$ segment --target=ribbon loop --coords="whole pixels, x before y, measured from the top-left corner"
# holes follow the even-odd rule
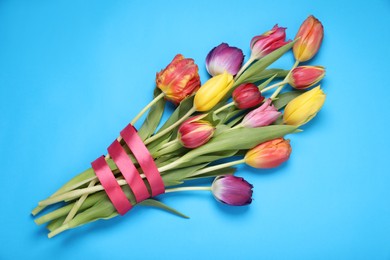
[[[130,123],[127,127],[122,130],[120,134],[134,155],[142,169],[150,185],[152,192],[152,196],[156,196],[165,192],[165,187],[163,181],[156,165],[151,155],[144,144],[141,139],[138,135],[136,130]]]
[[[162,178],[152,157],[136,130],[130,123],[129,125],[120,132],[121,136],[133,154],[141,168],[150,186],[152,197],[165,193],[165,187]],[[119,142],[116,139],[107,149],[110,156],[120,171],[134,194],[137,203],[138,203],[150,197],[149,192],[140,174],[129,156]],[[109,166],[106,161],[104,156],[101,156],[93,162],[91,164],[94,171],[104,189],[113,205],[115,207],[119,214],[123,215],[132,208],[132,205],[121,188]]]
[[[90,164],[94,170],[100,182],[107,194],[109,198],[118,212],[119,214],[123,215],[132,208],[131,204],[128,200],[125,194],[119,185],[107,163],[103,155]]]
[[[108,148],[108,152],[119,169],[132,190],[136,199],[137,203],[143,201],[149,197],[149,193],[146,186],[130,158],[117,140],[115,140]]]

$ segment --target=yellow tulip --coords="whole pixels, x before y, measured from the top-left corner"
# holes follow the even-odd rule
[[[324,103],[326,95],[324,93],[320,88],[320,86],[318,86],[309,91],[305,92],[288,103],[284,111],[283,120],[285,124],[299,126],[305,124],[311,120],[318,112],[321,108]]]
[[[197,92],[194,99],[194,106],[197,111],[207,111],[213,108],[226,94],[230,89],[234,83],[233,76],[225,71],[224,73],[213,77],[203,84],[203,85]]]

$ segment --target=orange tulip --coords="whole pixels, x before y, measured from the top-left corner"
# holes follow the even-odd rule
[[[324,34],[323,27],[320,21],[311,15],[303,22],[295,38],[297,40],[293,47],[293,52],[296,60],[300,62],[306,61],[312,58],[318,51],[322,42]]]
[[[200,86],[200,78],[198,72],[198,66],[195,64],[193,59],[186,58],[185,59],[183,55],[179,54],[174,57],[174,58],[170,64],[163,70],[156,74],[156,83],[157,87],[161,89],[164,94],[166,99],[172,102],[177,105],[184,99],[192,94],[198,90]]]
[[[273,168],[278,166],[284,162],[288,159],[292,150],[290,145],[290,141],[282,138],[276,138],[278,139],[271,140],[263,143],[249,150],[245,156],[245,163],[255,168]]]

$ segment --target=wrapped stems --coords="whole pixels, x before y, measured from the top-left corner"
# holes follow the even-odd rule
[[[66,193],[61,194],[57,196],[51,197],[47,199],[40,202],[39,203],[40,206],[48,206],[62,201],[66,201],[76,199],[79,197],[87,196],[90,194],[98,192],[104,189],[102,185],[98,185],[89,187],[86,188],[76,189]],[[201,169],[192,174],[192,178],[193,177],[199,176],[203,174],[226,168],[243,163],[246,163],[244,159],[234,161],[207,167]],[[160,167],[159,170],[163,176],[165,171],[166,171],[175,167],[171,164],[166,167]],[[117,179],[118,185],[123,186],[128,186],[126,180],[122,179]],[[142,178],[146,178],[142,173],[141,176]],[[74,205],[78,204],[76,202]]]

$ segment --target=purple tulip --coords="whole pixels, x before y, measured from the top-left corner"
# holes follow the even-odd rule
[[[269,125],[275,121],[281,114],[271,103],[272,101],[271,99],[267,99],[260,107],[248,113],[244,118],[242,122],[242,126],[252,128],[265,126]]]
[[[210,75],[215,76],[221,74],[225,71],[234,76],[240,69],[244,59],[243,53],[241,49],[234,47],[230,47],[227,43],[222,43],[216,47],[211,50],[208,54],[206,58],[206,69]]]
[[[216,177],[212,185],[212,192],[215,198],[219,201],[226,204],[234,206],[241,206],[250,204],[252,201],[252,196],[253,192],[252,190],[253,186],[242,178],[231,175],[225,175]]]

